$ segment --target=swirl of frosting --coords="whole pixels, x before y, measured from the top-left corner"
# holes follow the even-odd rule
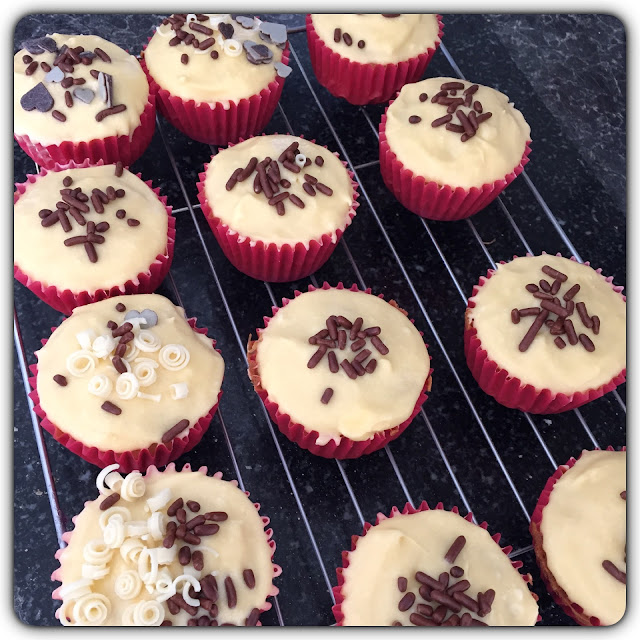
[[[242,52],[243,48],[241,44],[235,39],[230,38],[223,41],[223,49],[225,54],[234,57],[239,56]]]
[[[161,347],[161,342],[156,334],[149,330],[140,330],[138,334],[133,341],[135,345],[140,351],[147,352],[153,352],[158,351]]]
[[[109,520],[115,515],[120,515],[123,521],[131,520],[131,514],[128,508],[122,506],[116,505],[111,507],[105,511],[101,514],[98,521],[100,527],[104,530],[107,525]]]
[[[90,379],[88,385],[88,391],[94,395],[105,399],[110,393],[113,387],[111,380],[104,374],[97,374]]]
[[[105,544],[112,549],[121,546],[125,538],[125,527],[123,517],[119,514],[114,514],[109,520],[103,531],[103,536]]]
[[[159,361],[162,366],[171,371],[177,371],[182,369],[188,365],[190,358],[190,353],[183,345],[173,344],[168,344],[161,349],[159,355]]]
[[[142,588],[142,582],[137,572],[133,570],[128,570],[119,574],[116,578],[114,584],[114,592],[121,600],[129,600],[135,598]]]
[[[87,563],[83,563],[81,567],[81,573],[83,577],[89,579],[93,581],[98,580],[108,575],[110,571],[110,567],[105,564],[100,565],[96,564]]]
[[[80,377],[94,369],[97,363],[95,356],[89,351],[84,349],[70,353],[66,360],[66,366],[69,372],[76,377]]]
[[[157,362],[149,358],[136,358],[133,368],[133,372],[138,380],[140,386],[145,387],[149,386],[155,382],[157,378],[156,368],[159,366]]]
[[[120,488],[120,494],[122,499],[129,501],[133,501],[145,495],[146,487],[142,474],[138,471],[133,471],[125,477]]]
[[[77,600],[71,613],[76,621],[76,624],[94,626],[99,626],[104,622],[109,614],[111,608],[111,604],[109,600],[104,594],[94,593],[90,593]]]
[[[119,375],[116,382],[116,391],[119,397],[124,400],[128,400],[136,397],[139,389],[139,384],[138,380],[134,374],[127,372]]]
[[[165,615],[165,611],[163,605],[155,600],[146,600],[137,603],[133,611],[133,623],[137,626],[160,626],[164,619]]]
[[[136,538],[127,538],[120,547],[120,554],[123,560],[129,564],[133,564],[137,566],[137,564],[140,553],[145,546],[143,542]]]
[[[87,563],[95,565],[101,565],[109,562],[113,553],[112,549],[107,547],[103,540],[99,539],[93,539],[84,546],[83,553],[83,558]]]
[[[97,337],[93,342],[91,348],[95,356],[101,359],[105,358],[112,353],[116,346],[116,341],[110,334],[105,334]]]

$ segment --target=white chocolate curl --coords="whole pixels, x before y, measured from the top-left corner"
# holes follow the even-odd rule
[[[99,524],[103,531],[108,524],[108,522],[113,515],[119,515],[123,521],[131,520],[131,515],[130,510],[123,506],[116,505],[103,512],[99,518]]]
[[[139,593],[142,587],[142,582],[137,572],[133,570],[127,570],[117,576],[114,583],[114,592],[121,600],[129,600],[135,598]]]
[[[161,341],[151,330],[140,330],[137,336],[135,336],[133,341],[135,345],[140,351],[147,352],[154,352],[159,350],[161,346]]]
[[[121,358],[129,363],[137,357],[140,352],[139,348],[134,344],[134,340],[127,343],[127,347],[125,353]]]
[[[166,518],[164,514],[160,511],[156,511],[151,515],[147,521],[148,527],[149,532],[154,540],[162,540],[164,537],[164,533],[166,525]]]
[[[189,389],[187,383],[182,382],[180,383],[176,383],[170,385],[173,400],[183,399],[187,397],[189,393]]]
[[[138,471],[133,471],[126,476],[122,482],[120,489],[121,498],[127,501],[133,501],[145,495],[146,487],[142,474]]]
[[[135,538],[129,538],[124,541],[119,550],[122,558],[129,564],[133,564],[137,566],[137,564],[140,553],[145,546],[142,541]]]
[[[301,153],[299,153],[295,156],[295,160],[294,160],[296,165],[302,168],[305,164],[307,159],[305,155]]]
[[[108,548],[101,539],[95,539],[85,544],[83,551],[83,558],[87,563],[100,566],[109,562],[113,553],[112,549]]]
[[[88,385],[88,391],[92,394],[101,398],[106,398],[111,392],[113,385],[110,379],[104,374],[97,374],[90,379]]]
[[[77,600],[73,608],[72,613],[77,625],[100,626],[107,618],[111,608],[111,604],[109,600],[105,595],[97,593],[90,593]]]
[[[105,358],[111,354],[117,345],[117,341],[109,334],[105,334],[96,338],[93,342],[91,348],[95,356],[101,359]]]
[[[160,626],[164,619],[165,615],[165,611],[163,605],[155,600],[148,600],[144,601],[141,601],[135,605],[133,612],[133,622],[135,626]]]
[[[117,462],[102,469],[99,473],[96,479],[96,486],[100,494],[105,494],[108,490],[104,483],[107,476],[112,472],[120,468]]]
[[[115,514],[109,519],[107,524],[103,530],[104,543],[110,548],[114,549],[121,546],[125,538],[125,526],[123,518],[120,514]]]
[[[176,344],[168,344],[161,349],[159,355],[159,361],[162,366],[171,371],[177,371],[182,369],[188,365],[190,358],[190,353],[184,346]]]
[[[243,49],[242,45],[236,40],[231,38],[224,40],[223,45],[224,54],[234,57],[238,56],[242,53]]]
[[[145,584],[155,583],[158,573],[157,549],[150,549],[145,547],[141,552],[138,558],[138,573]]]
[[[168,487],[159,492],[155,495],[147,499],[147,504],[145,508],[152,513],[161,509],[168,504],[171,499],[171,491]]]
[[[76,377],[80,377],[94,369],[97,363],[94,355],[89,350],[81,350],[70,353],[66,360],[66,365],[69,372]]]
[[[84,578],[61,586],[59,590],[59,595],[64,601],[71,600],[75,600],[91,592],[91,580]]]
[[[156,599],[159,602],[163,602],[175,594],[176,590],[173,584],[173,580],[169,570],[164,566],[159,572],[155,584],[155,591],[157,592]],[[176,549],[175,545],[171,548]]]
[[[82,350],[91,350],[92,343],[96,337],[95,332],[91,329],[87,329],[76,334],[76,338]]]
[[[140,387],[146,387],[151,385],[156,381],[157,377],[156,369],[159,365],[156,361],[149,358],[136,358],[133,368],[133,372],[138,380]]]
[[[141,392],[137,392],[137,397],[144,399],[151,400],[155,402],[160,402],[161,398],[161,394],[146,394]]]
[[[149,533],[147,522],[145,521],[131,521],[126,523],[125,527],[126,533],[126,537],[140,537],[145,535]]]
[[[197,19],[196,15],[194,13],[191,13],[187,14],[187,22],[189,22],[196,21]]]
[[[57,617],[63,626],[75,626],[76,623],[70,620],[71,614],[67,613],[68,606],[75,604],[75,601],[69,600],[65,600],[56,612]]]
[[[178,546],[174,544],[173,546],[168,549],[161,546],[157,548],[158,552],[157,557],[159,565],[166,565],[171,563],[175,560],[178,550]]]
[[[139,389],[139,383],[135,375],[132,373],[127,372],[119,375],[116,382],[116,391],[119,397],[124,400],[129,400],[135,398]]]
[[[81,567],[81,573],[83,577],[89,579],[93,581],[98,580],[108,575],[110,571],[110,567],[105,564],[100,565],[87,563],[83,563]]]
[[[183,596],[186,602],[192,606],[199,606],[199,600],[192,599],[188,592],[191,585],[196,592],[200,592],[201,588],[199,581],[193,576],[183,573],[183,574],[175,578],[172,585],[175,587],[177,592],[179,583],[184,581],[185,583],[183,590]]]

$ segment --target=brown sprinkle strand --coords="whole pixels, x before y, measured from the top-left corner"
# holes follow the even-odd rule
[[[559,336],[555,338],[554,343],[559,349],[561,349],[565,348],[566,344],[564,340],[560,337]]]
[[[170,517],[174,517],[176,514],[178,510],[182,508],[184,503],[182,498],[178,498],[170,505],[167,511],[167,513]]]
[[[464,575],[464,571],[461,567],[457,566],[455,566],[450,569],[449,573],[450,573],[452,577],[456,578],[460,578]]]
[[[589,316],[584,302],[578,302],[576,305],[576,309],[581,320],[584,326],[588,328],[592,328],[593,324],[592,320]]]
[[[373,359],[366,364],[365,371],[370,374],[371,374],[375,371],[377,364],[377,360]]]
[[[531,293],[534,293],[538,291],[539,291],[539,287],[535,284],[531,283],[526,285],[525,289]]]
[[[620,493],[620,497],[624,500],[626,501],[626,490],[624,490]]]
[[[166,443],[170,441],[188,427],[190,423],[188,419],[183,419],[162,435],[162,442]]]
[[[436,119],[431,122],[431,126],[434,128],[441,126],[448,123],[452,120],[453,117],[450,113],[446,115]]]
[[[321,400],[322,404],[326,404],[325,405],[329,403],[333,395],[333,389],[331,388],[326,388],[322,395]]]
[[[53,375],[53,379],[58,385],[63,386],[63,387],[67,385],[67,380],[65,376],[60,374]]]
[[[415,601],[415,594],[412,592],[407,592],[401,599],[398,604],[399,611],[403,612],[409,610],[413,605]]]
[[[358,375],[355,369],[351,363],[345,358],[341,363],[341,366],[347,374],[350,379],[357,379]]]
[[[537,315],[532,324],[519,345],[519,350],[524,353],[529,347],[549,315],[549,310],[543,310]]]
[[[560,272],[553,268],[548,265],[544,265],[541,269],[547,275],[554,279],[558,279],[562,282],[566,282],[568,278],[564,273]]]
[[[341,30],[340,28],[335,28],[334,33],[334,42],[339,43],[341,40],[342,35]]]
[[[600,321],[599,316],[595,315],[591,317],[592,325],[592,330],[595,335],[598,335],[600,331]]]
[[[237,601],[237,597],[235,587],[232,578],[229,576],[227,576],[224,581],[225,589],[227,597],[227,603],[229,608],[232,609],[236,607]]]
[[[120,415],[122,411],[118,406],[114,404],[109,401],[105,401],[101,406],[101,408],[105,411],[114,415]]]
[[[245,569],[243,572],[243,578],[246,585],[249,589],[253,589],[256,584],[254,573],[251,569]]]
[[[445,555],[445,560],[450,563],[453,564],[466,543],[466,538],[462,535],[457,537]]]
[[[66,121],[66,116],[58,110],[54,110],[51,112],[53,117],[57,120],[62,122]]]
[[[589,337],[585,334],[580,334],[579,337],[579,341],[588,352],[592,352],[596,349],[593,343]]]
[[[511,312],[511,319],[513,324],[518,324],[520,321],[520,314],[518,310],[518,309],[513,308]]]
[[[322,344],[312,356],[308,362],[307,365],[308,368],[311,369],[315,368],[319,362],[320,362],[327,350],[327,347]]]
[[[408,119],[409,123],[414,124],[421,122],[422,118],[419,116],[415,115],[411,115]]]
[[[398,589],[401,593],[405,592],[407,588],[408,582],[406,577],[399,577],[397,581]]]
[[[351,46],[353,41],[350,35],[351,34],[345,33],[342,35],[344,41],[347,46]]]
[[[132,227],[136,227],[140,225],[140,221],[136,219],[132,218],[128,218],[127,221],[128,226]]]
[[[99,508],[101,511],[105,511],[118,502],[120,498],[120,493],[114,492],[108,496],[100,503]]]

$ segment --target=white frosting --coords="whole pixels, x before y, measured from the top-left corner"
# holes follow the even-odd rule
[[[436,14],[403,14],[393,18],[386,18],[379,14],[312,14],[312,24],[320,39],[332,50],[349,59],[363,64],[372,63],[388,64],[400,62],[424,53],[430,48],[435,48],[439,27]],[[342,34],[350,34],[352,43],[349,47],[342,37],[338,43],[334,42],[334,30],[339,27]],[[360,49],[357,43],[362,40],[366,44]]]
[[[567,394],[594,389],[608,382],[626,367],[626,305],[621,294],[614,291],[611,285],[591,267],[562,257],[543,255],[517,258],[506,264],[499,264],[496,272],[479,287],[477,294],[471,298],[476,306],[467,312],[469,321],[477,331],[477,335],[489,357],[512,376],[539,389],[547,388]],[[580,343],[570,346],[566,335],[561,336],[568,345],[560,350],[554,343],[555,337],[545,326],[540,330],[530,346],[524,353],[518,347],[535,317],[523,317],[517,325],[511,322],[511,310],[539,306],[539,301],[524,287],[545,278],[550,284],[554,281],[540,270],[546,264],[568,276],[567,282],[563,283],[557,295],[564,305],[563,295],[573,284],[580,284],[580,291],[573,299],[576,304],[583,301],[590,316],[597,315],[600,319],[599,335],[584,327],[576,310],[570,318],[578,335],[582,333],[588,336],[595,346],[595,351],[589,353]]]
[[[585,615],[598,617],[603,625],[615,624],[624,616],[626,605],[626,586],[610,575],[602,566],[603,560],[610,560],[617,568],[626,573],[626,501],[620,497],[621,491],[626,490],[626,451],[584,451],[574,466],[561,476],[552,489],[548,504],[544,508],[540,527],[548,568],[560,586],[567,594],[571,602],[583,607]]]
[[[404,594],[398,590],[398,577],[407,577],[408,584],[406,592],[414,592],[417,603],[423,602],[418,593],[420,585],[415,578],[416,571],[421,571],[437,579],[442,572],[447,572],[454,566],[444,559],[447,551],[459,535],[466,537],[466,544],[454,562],[465,571],[462,577],[472,584],[466,594],[475,599],[479,591],[495,590],[495,597],[490,614],[482,618],[471,612],[472,616],[492,626],[513,625],[535,625],[538,613],[538,607],[524,580],[486,530],[468,522],[460,516],[444,510],[431,510],[407,515],[398,515],[382,521],[357,540],[356,550],[349,554],[349,566],[343,571],[344,583],[342,590],[345,599],[342,605],[345,626],[389,626],[396,620],[410,626],[409,616],[416,611],[415,605],[406,612],[399,612],[398,603]],[[464,606],[459,616],[468,611]],[[449,586],[456,581],[450,578]],[[435,608],[437,603],[429,603]]]
[[[502,179],[520,164],[531,129],[519,111],[513,107],[507,96],[491,88],[480,85],[471,102],[480,101],[483,106],[483,113],[492,112],[492,117],[480,123],[476,134],[465,142],[461,142],[461,134],[447,130],[445,125],[433,128],[431,123],[447,114],[447,106],[430,101],[440,90],[441,85],[448,82],[461,82],[457,78],[437,77],[405,85],[387,111],[386,135],[389,146],[402,164],[416,175],[439,184],[466,188],[477,187]],[[419,116],[422,120],[416,124],[411,124],[408,119],[414,115]],[[423,92],[429,97],[423,103],[418,99]],[[458,107],[467,115],[472,108]],[[473,83],[464,81],[465,89]],[[459,122],[454,113],[453,125]],[[457,97],[463,97],[459,89]]]
[[[378,297],[359,291],[329,289],[304,293],[279,310],[261,333],[257,346],[257,360],[260,379],[271,400],[277,402],[281,411],[309,430],[317,430],[321,436],[339,438],[343,435],[353,440],[364,440],[383,430],[399,425],[411,415],[428,376],[430,365],[428,353],[418,331],[402,312]],[[307,363],[318,347],[309,343],[308,338],[326,327],[325,322],[329,315],[342,315],[353,322],[358,317],[364,318],[363,328],[380,326],[380,338],[390,351],[384,357],[367,341],[366,347],[373,353],[369,358],[378,360],[374,373],[350,379],[340,366],[338,373],[331,373],[326,355],[314,369],[307,368]],[[347,349],[335,351],[339,363],[344,359],[352,360],[356,354],[350,350],[348,340]],[[322,404],[320,400],[326,388],[332,388],[334,392],[329,404]]]

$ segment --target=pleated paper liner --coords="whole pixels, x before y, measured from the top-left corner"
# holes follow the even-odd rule
[[[269,397],[268,390],[263,387],[257,361],[257,351],[262,329],[257,328],[258,337],[256,340],[249,339],[247,350],[249,365],[249,377],[271,418],[276,424],[281,432],[294,443],[316,455],[326,458],[345,459],[357,458],[378,450],[397,438],[406,430],[420,410],[431,389],[433,369],[430,369],[422,390],[408,419],[398,425],[377,433],[368,439],[359,442],[342,435],[338,443],[332,440],[322,446],[315,443],[320,435],[317,431],[310,429],[296,422]],[[342,283],[333,288],[325,282],[320,289],[346,289]],[[391,300],[387,302],[406,316],[407,312],[400,308],[395,301]],[[279,311],[279,307],[272,307],[272,318]],[[354,284],[348,289],[352,291],[362,291]],[[265,317],[264,321],[266,329],[271,318]],[[289,303],[291,299],[283,299],[283,307]],[[308,291],[316,291],[315,287],[309,284]],[[303,292],[295,291],[294,298],[299,296]],[[365,289],[365,293],[373,295],[370,289]],[[378,298],[385,299],[380,294]]]
[[[92,291],[72,291],[68,289],[60,289],[53,285],[48,285],[32,278],[21,270],[19,264],[14,264],[14,277],[41,299],[54,309],[66,315],[70,315],[74,308],[124,294],[134,294],[153,293],[160,285],[169,271],[173,257],[175,242],[175,220],[172,214],[172,207],[168,205],[166,196],[161,196],[158,188],[153,188],[151,180],[144,182],[166,208],[168,225],[167,242],[164,253],[158,254],[145,272],[139,273],[123,283],[117,283],[109,288],[103,288]],[[27,182],[15,185],[14,205],[25,192],[29,186],[48,173],[48,169],[42,169],[38,175],[27,175]],[[79,164],[72,161],[64,165],[55,164],[54,168],[49,170],[57,172],[72,168],[84,168],[92,166],[88,159]],[[96,166],[104,165],[103,161],[97,161]],[[136,176],[142,180],[141,173]]]
[[[351,224],[359,204],[357,200],[359,195],[353,172],[347,169],[347,162],[341,161],[350,178],[353,194],[352,204],[344,219],[342,226],[335,230],[335,241],[328,233],[307,242],[287,243],[280,245],[270,242],[265,242],[241,235],[216,216],[214,210],[205,195],[205,178],[209,163],[205,164],[203,172],[199,174],[198,191],[197,196],[206,219],[224,254],[239,271],[258,280],[270,282],[290,282],[304,278],[318,270],[329,258],[335,249],[345,230]],[[334,152],[335,157],[339,158],[338,154]]]
[[[345,99],[352,104],[357,105],[388,102],[402,86],[419,80],[441,42],[443,31],[442,16],[437,15],[439,30],[436,40],[425,52],[401,62],[386,64],[360,63],[344,57],[327,46],[319,37],[314,27],[311,15],[306,15],[306,32],[312,67],[319,82],[334,96]]]
[[[142,54],[141,66],[147,75],[150,86],[157,95],[157,107],[159,112],[175,127],[189,137],[197,141],[218,146],[224,146],[252,136],[261,133],[270,120],[280,99],[285,79],[278,76],[259,92],[249,97],[223,104],[219,102],[213,104],[188,100],[172,95],[168,90],[161,88],[151,75],[144,60],[146,44]],[[281,63],[288,66],[289,56],[289,47],[288,42],[282,53]]]
[[[273,574],[273,578],[279,577],[282,573],[281,566],[273,562],[273,558],[276,548],[276,543],[273,539],[273,529],[267,528],[270,523],[270,518],[266,516],[261,516],[261,519],[268,545],[271,550],[271,557]],[[196,472],[204,475],[208,475],[208,471],[206,466],[202,466],[193,472],[189,463],[185,464],[180,472],[175,469],[175,463],[171,462],[162,472],[154,465],[149,466],[146,471],[145,476],[149,477],[154,475],[166,473],[177,473]],[[260,613],[264,613],[272,608],[272,603],[268,601],[268,598],[278,595],[279,591],[278,587],[272,584],[271,588],[264,603],[260,608]],[[74,530],[67,531],[62,534],[62,539],[66,546],[69,544],[73,536]],[[51,580],[61,582],[61,568],[60,566],[51,574]],[[62,601],[60,594],[61,585],[53,591],[52,596],[54,600]],[[222,472],[215,472],[211,477],[221,480],[223,476]],[[63,550],[62,547],[55,552],[55,559],[59,560]],[[62,606],[56,610],[55,617],[60,620]],[[260,510],[260,504],[256,502],[252,504],[259,513]],[[237,480],[228,480],[233,486],[238,486]],[[77,516],[73,516],[72,522],[75,526]],[[243,492],[249,499],[250,495],[248,491]],[[93,501],[88,501],[83,505],[86,507]],[[259,620],[255,626],[262,626]],[[122,468],[117,471],[124,471]],[[100,495],[97,499],[102,499]]]
[[[63,165],[72,161],[79,164],[86,160],[95,165],[101,160],[108,164],[121,162],[126,166],[130,165],[141,156],[151,142],[155,129],[156,107],[156,98],[151,85],[148,100],[140,117],[140,124],[129,134],[100,138],[79,142],[64,141],[58,144],[44,145],[37,140],[32,140],[27,134],[13,136],[20,146],[39,166],[49,169],[55,169],[56,164]]]
[[[544,509],[549,502],[551,493],[557,481],[570,469],[576,464],[577,459],[572,456],[565,465],[561,465],[548,480],[539,498],[531,518],[530,527],[536,559],[542,579],[549,593],[557,604],[562,608],[565,613],[579,624],[585,626],[600,626],[601,622],[597,617],[591,616],[579,604],[572,602],[567,594],[558,583],[548,567],[546,554],[544,550],[541,526]],[[608,446],[605,451],[616,451],[612,446]],[[626,451],[626,447],[622,447],[620,451]]]
[[[343,590],[345,582],[344,571],[348,568],[350,563],[349,556],[356,548],[359,540],[366,535],[371,528],[388,518],[427,511],[431,509],[425,500],[416,508],[407,502],[401,512],[395,505],[388,516],[378,512],[374,525],[365,522],[361,536],[352,535],[350,551],[342,551],[342,567],[336,570],[337,578],[337,586],[332,589],[336,604],[331,608],[338,626],[343,626],[345,616],[342,610],[342,604],[346,598]],[[501,534],[497,533],[490,536],[506,556],[512,551],[512,546],[500,547]],[[517,572],[523,565],[522,561],[516,560],[510,563]],[[521,575],[524,581],[530,586],[533,582],[530,574]],[[472,524],[473,514],[470,512],[463,518]],[[485,530],[489,530],[487,522],[476,525]],[[435,510],[444,510],[443,502],[436,504]],[[455,506],[449,511],[459,515],[459,508]],[[538,596],[532,591],[532,595],[537,602]],[[537,621],[541,620],[542,616],[538,615]]]
[[[508,174],[492,183],[487,183],[479,187],[464,188],[453,185],[442,185],[415,174],[402,163],[390,147],[386,137],[387,108],[379,126],[379,154],[381,173],[386,186],[406,209],[424,218],[435,220],[448,221],[458,220],[470,217],[487,206],[522,172],[525,165],[529,162],[530,146],[531,141],[527,141],[520,163]]]
[[[38,364],[29,366],[32,376],[28,379],[33,390],[28,394],[34,404],[34,411],[39,416],[41,426],[57,441],[75,454],[87,461],[102,468],[118,462],[121,471],[128,473],[134,470],[143,471],[152,465],[163,467],[197,445],[205,434],[218,407],[222,393],[222,389],[218,394],[216,402],[206,414],[202,416],[184,432],[167,443],[157,442],[146,448],[127,451],[102,450],[94,446],[86,445],[65,432],[63,426],[57,425],[50,421],[44,409],[40,404],[37,386]],[[196,327],[196,318],[189,318],[188,323],[195,332],[206,335],[207,329]],[[212,346],[216,349],[216,341],[212,339]],[[48,340],[43,338],[42,345],[44,346]]]
[[[510,375],[508,371],[499,367],[497,363],[490,358],[488,353],[483,347],[469,318],[469,312],[476,304],[470,300],[465,316],[464,347],[467,363],[474,378],[484,392],[493,397],[501,404],[507,407],[537,414],[551,414],[563,412],[579,407],[598,398],[611,391],[626,380],[626,367],[608,382],[596,388],[592,388],[570,394],[557,393],[548,388],[540,389],[528,384],[523,384],[519,378]],[[613,285],[613,278],[603,276],[600,269],[595,270],[626,302],[626,297],[621,293],[624,287]],[[472,297],[476,295],[480,287],[494,274],[494,270],[489,269],[486,277],[481,277],[479,283],[473,287]],[[578,261],[572,255],[571,260]],[[584,265],[591,266],[588,261]],[[499,264],[506,264],[503,260]]]

